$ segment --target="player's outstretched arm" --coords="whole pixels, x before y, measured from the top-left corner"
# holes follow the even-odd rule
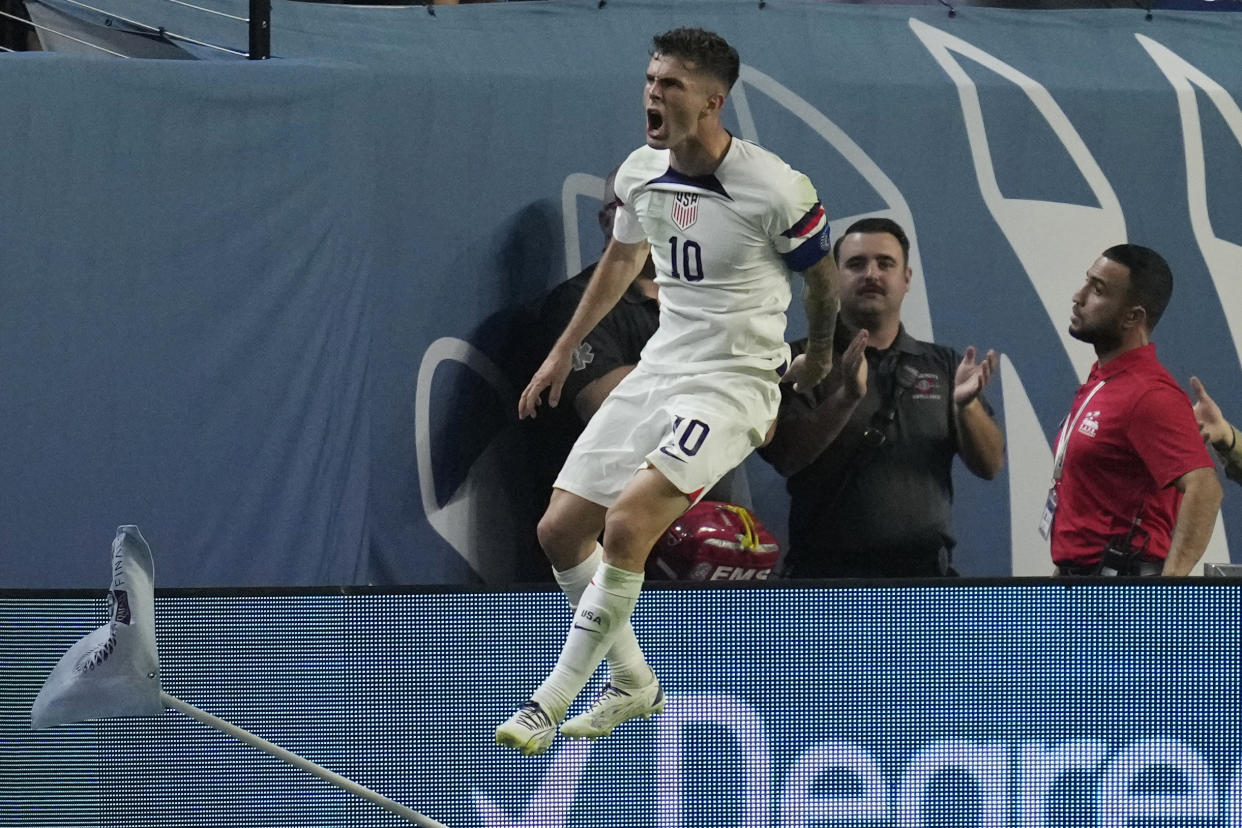
[[[803,359],[791,364],[789,380],[793,382],[795,391],[811,390],[822,381],[832,367],[833,355],[833,343],[836,320],[840,305],[839,290],[840,279],[837,267],[831,255],[827,255],[803,272],[804,286],[802,298],[808,322],[807,349]]]
[[[518,412],[519,418],[534,417],[546,389],[548,404],[553,407],[558,405],[564,383],[571,370],[573,353],[581,342],[618,301],[639,273],[648,255],[649,245],[645,241],[633,244],[620,242],[614,238],[609,243],[569,323],[519,398]]]

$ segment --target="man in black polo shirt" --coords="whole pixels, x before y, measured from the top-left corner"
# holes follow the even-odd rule
[[[785,384],[775,436],[760,452],[788,481],[791,503],[785,576],[798,578],[939,576],[952,574],[952,458],[959,453],[969,471],[991,480],[1004,465],[1004,438],[981,394],[997,367],[997,356],[991,351],[980,361],[971,346],[962,357],[951,348],[913,339],[901,324],[901,305],[909,288],[908,239],[898,224],[882,217],[858,220],[837,241],[833,251],[842,276],[842,304],[837,331],[838,359],[831,375],[809,393],[798,393]],[[806,345],[801,341],[792,343],[795,355]]]

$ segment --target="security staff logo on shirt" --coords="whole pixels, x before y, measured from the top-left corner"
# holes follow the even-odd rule
[[[690,193],[676,193],[673,198],[671,212],[671,220],[680,230],[684,231],[697,222],[699,195]]]
[[[1096,437],[1099,427],[1099,420],[1100,410],[1095,410],[1084,415],[1078,428],[1078,432],[1092,438]]]
[[[913,399],[926,399],[937,400],[941,398],[939,377],[932,373],[919,373],[911,389]]]

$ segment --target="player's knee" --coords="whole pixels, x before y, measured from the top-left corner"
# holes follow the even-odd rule
[[[555,514],[548,512],[543,515],[537,525],[537,536],[541,547],[549,557],[555,558],[555,551],[564,546],[566,542],[566,533],[564,521],[558,518]]]
[[[639,565],[645,561],[658,535],[650,537],[651,531],[640,517],[623,508],[614,507],[608,514],[605,521],[604,544],[607,555],[614,558],[617,563]]]
[[[537,525],[536,531],[540,545],[546,556],[556,569],[564,570],[578,563],[589,550],[598,535],[584,532],[580,525],[550,511],[543,516]]]

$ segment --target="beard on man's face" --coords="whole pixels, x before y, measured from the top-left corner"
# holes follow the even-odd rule
[[[1097,350],[1108,351],[1120,344],[1121,338],[1119,325],[1114,324],[1113,319],[1106,322],[1098,322],[1087,324],[1080,323],[1077,327],[1072,322],[1068,329],[1069,334],[1074,338],[1094,346]]]

